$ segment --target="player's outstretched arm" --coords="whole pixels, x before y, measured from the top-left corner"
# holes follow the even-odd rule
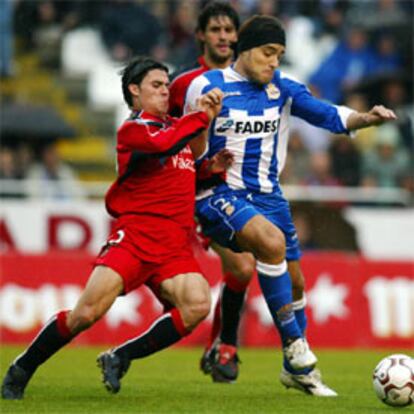
[[[369,112],[362,113],[360,112],[354,112],[348,116],[346,128],[349,130],[354,130],[363,128],[375,125],[379,125],[389,121],[393,121],[397,119],[397,117],[393,111],[381,105],[374,106]]]

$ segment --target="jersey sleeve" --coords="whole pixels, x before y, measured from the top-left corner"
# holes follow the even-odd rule
[[[185,96],[185,85],[183,85],[179,78],[174,80],[171,84],[169,90],[170,94],[169,101],[169,114],[174,117],[181,117],[183,113],[183,109]]]
[[[208,127],[209,123],[208,117],[204,112],[198,111],[182,117],[173,125],[166,129],[161,129],[155,132],[151,132],[149,127],[144,120],[137,119],[133,121],[129,121],[122,127],[118,133],[118,145],[127,147],[131,150],[137,151],[143,155],[157,155],[161,156],[174,154],[178,152],[192,139],[198,136],[202,131]]]
[[[284,78],[282,81],[287,89],[292,101],[291,114],[307,121],[312,125],[326,129],[334,133],[349,133],[346,127],[348,117],[355,111],[345,106],[338,106],[325,102],[314,97],[306,87],[306,86],[289,78]]]
[[[194,111],[197,106],[197,101],[199,97],[207,92],[213,88],[208,79],[204,75],[200,75],[193,80],[187,90],[184,107],[184,113],[186,114],[190,112]]]

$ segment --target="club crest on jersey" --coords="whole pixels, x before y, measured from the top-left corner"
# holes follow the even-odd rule
[[[277,99],[280,97],[281,93],[278,87],[272,83],[269,83],[266,88],[266,93],[269,99]]]

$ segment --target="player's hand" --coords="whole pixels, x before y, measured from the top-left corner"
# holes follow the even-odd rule
[[[387,108],[381,105],[377,105],[372,108],[367,114],[366,112],[366,120],[365,120],[368,124],[369,125],[377,125],[381,124],[385,122],[396,120],[397,118],[396,114],[390,109]]]
[[[223,93],[220,89],[214,88],[207,93],[203,95],[198,99],[197,103],[198,109],[205,112],[210,120],[216,117],[220,112],[222,107]]]
[[[213,156],[209,161],[209,170],[212,174],[216,174],[221,173],[227,170],[233,164],[234,160],[234,156],[232,152],[231,152],[227,149],[222,149]]]
[[[383,123],[396,120],[398,118],[393,111],[381,105],[377,105],[372,108],[369,112],[362,113],[358,112],[354,112],[348,117],[347,124],[347,130],[354,130],[371,126],[383,124]]]

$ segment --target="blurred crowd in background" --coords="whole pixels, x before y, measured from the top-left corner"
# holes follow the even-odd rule
[[[295,119],[291,126],[288,157],[281,181],[286,184],[324,186],[400,188],[414,194],[413,160],[414,138],[413,71],[413,23],[414,3],[410,0],[234,0],[230,2],[240,14],[242,20],[254,14],[275,15],[283,21],[287,31],[287,51],[282,69],[306,83],[315,95],[337,104],[344,104],[361,111],[366,111],[374,104],[381,103],[397,112],[398,122],[359,131],[355,139],[344,136],[332,137],[330,133]],[[194,36],[197,15],[206,2],[194,0],[174,0],[138,1],[128,0],[82,1],[48,1],[0,0],[1,68],[2,83],[19,78],[25,70],[16,57],[35,52],[48,56],[42,62],[45,72],[59,70],[60,47],[65,36],[80,27],[91,27],[95,29],[113,62],[123,62],[137,54],[148,54],[168,64],[173,70],[191,64],[200,53]],[[12,141],[3,138],[0,147],[0,179],[44,180],[47,185],[31,186],[27,194],[61,197],[82,195],[81,186],[77,185],[77,171],[59,153],[56,140],[49,140],[41,146],[32,146],[28,140]],[[2,190],[3,197],[14,195]],[[60,181],[66,182],[64,186],[56,185]]]

